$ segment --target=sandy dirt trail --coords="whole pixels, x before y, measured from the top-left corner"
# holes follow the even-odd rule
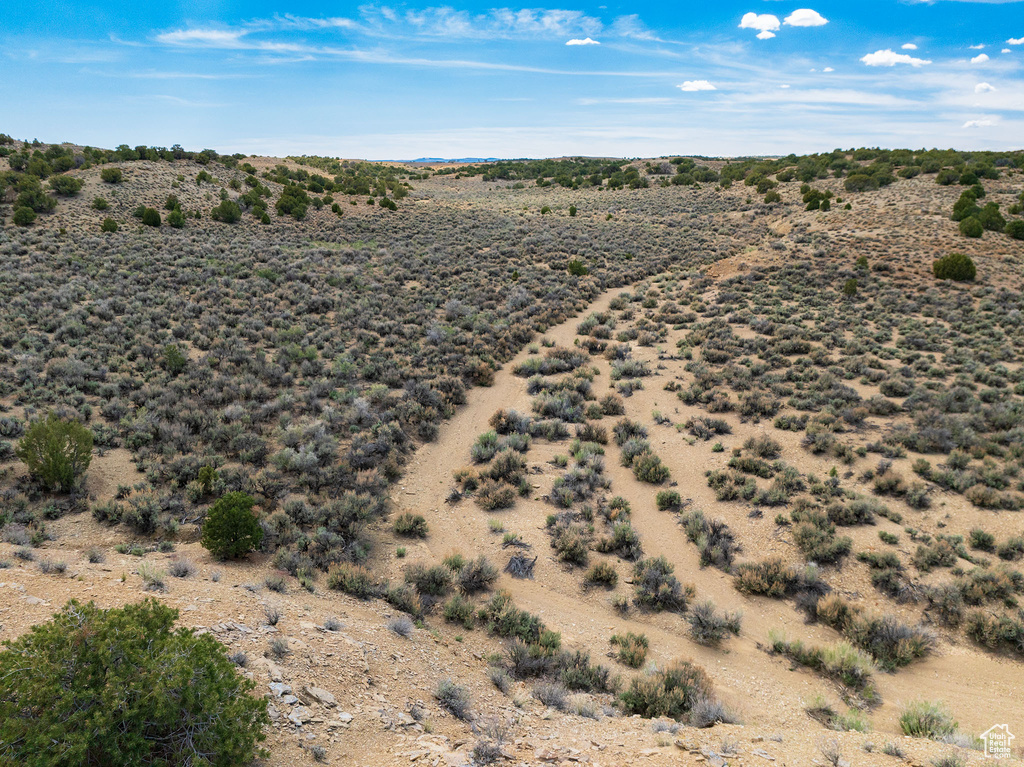
[[[561,471],[547,462],[568,445],[536,440],[526,456],[529,467],[540,467],[540,474],[530,475],[536,489],[531,498],[518,500],[512,510],[485,513],[469,499],[453,504],[446,503],[454,471],[470,463],[469,450],[477,435],[489,429],[488,420],[500,407],[532,412],[525,379],[512,375],[513,366],[530,356],[526,349],[496,374],[494,386],[470,390],[467,404],[442,428],[436,441],[417,450],[394,497],[397,510],[424,514],[431,530],[428,539],[411,550],[406,560],[392,560],[391,578],[399,578],[406,562],[437,562],[455,550],[467,555],[485,554],[501,568],[510,556],[488,524],[496,516],[508,531],[519,533],[538,558],[533,580],[518,580],[502,574],[498,587],[510,590],[518,605],[541,616],[549,626],[562,632],[565,646],[588,648],[596,660],[609,653],[608,637],[623,630],[643,631],[651,639],[650,659],[659,665],[679,657],[694,659],[711,673],[721,697],[745,722],[767,728],[808,729],[819,727],[804,714],[805,701],[820,693],[840,704],[832,684],[806,671],[791,671],[788,663],[759,649],[772,628],[817,645],[837,641],[840,635],[821,625],[805,625],[802,615],[786,602],[743,596],[734,589],[731,576],[713,568],[700,569],[696,547],[689,543],[674,514],[658,511],[653,501],[657,488],[636,481],[630,470],[619,465],[615,444],[607,446],[606,474],[613,480],[609,495],[622,495],[632,504],[632,526],[641,534],[646,556],[666,556],[675,566],[680,581],[697,586],[697,600],[712,599],[719,608],[743,611],[743,631],[716,651],[690,641],[684,616],[633,612],[626,618],[613,609],[609,591],[581,589],[582,578],[554,558],[544,526],[546,517],[556,509],[541,498]],[[1019,663],[944,642],[934,656],[894,675],[876,674],[884,704],[870,715],[875,729],[896,734],[900,703],[917,698],[948,701],[966,731],[982,732],[994,722],[1012,721],[1024,691],[1024,676]],[[667,401],[662,379],[652,378],[648,390],[626,400],[627,416],[648,424],[654,446],[670,469],[684,498],[708,493],[703,471],[709,467],[691,446],[671,447],[680,441],[675,431],[660,431],[650,423],[650,401],[657,394]],[[561,346],[572,346],[582,314],[548,330],[543,336]],[[630,593],[631,564],[611,558],[621,574],[617,593]],[[608,385],[609,362],[593,358],[600,372],[593,385],[600,395]],[[622,288],[602,294],[586,311],[602,312]],[[770,552],[746,550],[745,557],[758,560]],[[633,348],[638,358],[653,358],[653,351]],[[607,558],[594,553],[591,562]],[[603,419],[609,429],[616,419]]]

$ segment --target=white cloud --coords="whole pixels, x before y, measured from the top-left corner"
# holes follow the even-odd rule
[[[991,127],[996,123],[992,120],[986,119],[981,119],[977,120],[970,120],[964,123],[962,127],[965,128],[976,128]]]
[[[831,67],[827,67],[823,69],[823,72],[830,73],[830,72],[834,72],[834,69]]]
[[[860,60],[865,64],[869,66],[887,66],[891,67],[897,64],[906,64],[917,67],[933,63],[929,60],[912,57],[906,54],[898,54],[890,49],[885,49],[863,56]]]
[[[474,14],[448,6],[430,7],[398,14],[390,8],[367,4],[360,7],[360,13],[369,31],[386,35],[407,33],[411,29],[415,34],[432,37],[472,39],[513,39],[521,36],[576,38],[593,37],[605,30],[602,20],[579,11],[552,9],[511,9],[507,7],[493,9],[480,14]]]
[[[234,47],[238,45],[242,36],[247,33],[237,30],[198,29],[188,29],[163,33],[156,36],[158,42],[176,45],[190,45],[220,47]]]
[[[880,107],[893,108],[917,108],[921,106],[920,102],[881,93],[860,91],[848,89],[823,88],[819,89],[781,88],[777,90],[760,90],[755,92],[739,93],[732,99],[738,104],[772,104],[787,103],[811,105],[846,105],[868,109]]]
[[[993,92],[997,90],[994,86],[986,82],[981,82],[976,85],[974,89],[975,93],[979,94],[989,92]]]
[[[918,46],[912,43],[908,43],[901,46],[902,50],[917,50]]]
[[[984,53],[974,57],[970,60],[972,64],[979,64],[987,62],[991,59],[987,54]]]
[[[828,23],[828,20],[812,9],[803,8],[796,10],[783,20],[786,25],[797,27],[811,27],[822,26]]]
[[[685,92],[711,91],[718,90],[715,86],[707,80],[700,80],[686,81],[676,87]]]
[[[779,86],[782,89],[789,89],[791,86],[788,84],[783,84]]]
[[[579,46],[600,45],[600,42],[592,39],[593,38],[587,37],[583,39],[571,39],[566,42],[565,45],[570,46]]]
[[[1003,49],[1002,49],[1001,53],[1005,54],[1009,53],[1013,53],[1012,52],[1010,49],[1006,48]]]
[[[1009,45],[1020,45],[1024,44],[1024,36],[1019,38],[1011,38],[1006,41]]]
[[[576,103],[583,106],[602,105],[606,104],[647,105],[671,105],[679,103],[675,99],[664,97],[642,97],[638,98],[582,98],[576,99]]]
[[[742,18],[738,28],[747,29],[754,29],[759,30],[758,39],[769,39],[775,37],[774,32],[780,30],[780,21],[775,15],[769,14],[757,14],[753,12],[747,12]]]
[[[974,50],[981,50],[985,48],[985,44],[979,44],[975,45],[969,46],[969,49]]]

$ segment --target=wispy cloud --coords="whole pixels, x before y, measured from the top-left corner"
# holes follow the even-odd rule
[[[565,44],[567,46],[579,46],[600,45],[600,42],[588,37],[582,39],[576,38],[568,40]]]
[[[890,94],[849,89],[833,89],[825,88],[799,89],[784,87],[776,91],[767,92],[763,90],[753,91],[736,96],[734,102],[749,104],[766,103],[795,103],[811,105],[832,105],[855,106],[867,108],[889,107],[902,109],[920,106],[920,101],[898,97]]]
[[[106,73],[107,76],[126,77],[137,79],[170,80],[227,80],[248,78],[253,75],[245,73],[207,73],[172,71],[142,71],[144,72]]]
[[[242,38],[247,34],[247,30],[229,29],[194,28],[170,31],[156,35],[155,40],[160,43],[172,45],[224,48],[242,47]]]
[[[182,107],[195,108],[219,108],[231,106],[231,104],[196,100],[165,94],[148,94],[150,95],[134,96],[125,97],[129,100],[145,102],[160,102]]]
[[[590,98],[585,97],[576,99],[575,103],[583,106],[587,106],[611,104],[636,105],[667,105],[676,104],[677,100],[664,97],[611,98],[594,97]]]

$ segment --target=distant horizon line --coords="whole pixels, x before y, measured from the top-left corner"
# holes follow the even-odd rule
[[[758,154],[710,155],[683,152],[641,156],[615,155],[560,154],[547,156],[489,157],[476,156],[456,157],[423,156],[412,159],[353,157],[322,154],[279,154],[223,151],[209,147],[197,150],[189,149],[184,151],[196,153],[212,149],[220,156],[239,154],[250,157],[286,159],[291,157],[300,158],[312,158],[316,157],[341,161],[352,161],[376,163],[421,164],[464,164],[582,159],[589,160],[621,160],[629,162],[641,160],[667,159],[680,157],[699,160],[720,161],[779,159],[792,155],[799,157],[811,155],[820,155],[838,151],[848,153],[862,149],[869,149],[881,151],[909,151],[915,153],[933,151],[948,151],[973,153],[1010,154],[1024,152],[1024,147],[995,149],[959,149],[955,147],[942,148],[936,147],[924,148],[868,146],[863,145],[845,149],[840,147],[816,152],[781,152]],[[152,149],[168,149],[182,146],[174,143],[169,147],[152,144],[129,145],[125,143],[111,147],[102,147],[70,141],[45,141],[34,139],[12,139],[23,146],[58,146],[87,147],[114,151],[120,146],[128,146],[132,149],[142,146]]]

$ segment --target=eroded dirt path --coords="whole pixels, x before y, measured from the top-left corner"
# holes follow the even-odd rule
[[[525,379],[512,375],[513,367],[531,355],[526,349],[497,373],[493,387],[471,389],[467,404],[441,429],[438,440],[417,450],[394,497],[397,512],[410,511],[425,515],[431,532],[427,540],[411,547],[407,558],[391,560],[389,575],[397,581],[408,562],[436,563],[455,550],[467,556],[483,553],[501,569],[511,553],[501,548],[501,535],[490,530],[489,521],[500,518],[505,530],[520,534],[537,557],[534,580],[518,580],[502,574],[498,586],[510,591],[519,606],[541,616],[548,625],[562,633],[565,646],[588,648],[597,661],[609,652],[608,637],[625,630],[643,631],[651,641],[649,660],[660,665],[679,657],[694,659],[711,673],[721,698],[748,724],[770,729],[805,731],[817,737],[825,732],[803,712],[807,701],[819,693],[838,703],[837,691],[827,681],[806,671],[792,671],[785,660],[767,655],[760,647],[772,629],[820,646],[842,638],[826,626],[804,624],[803,616],[788,603],[738,594],[731,576],[713,568],[700,569],[696,547],[688,541],[674,514],[657,511],[653,498],[659,488],[638,482],[619,462],[619,450],[613,443],[606,447],[606,475],[613,481],[608,496],[621,495],[632,504],[632,524],[642,537],[645,556],[666,556],[675,566],[680,581],[696,585],[697,600],[712,599],[720,609],[743,611],[742,634],[725,642],[721,649],[706,648],[690,640],[685,617],[676,614],[618,613],[611,604],[613,594],[632,595],[632,564],[594,553],[590,561],[613,561],[621,576],[616,592],[581,588],[582,576],[556,559],[545,530],[545,517],[557,510],[541,498],[562,471],[548,463],[555,454],[566,452],[567,444],[535,440],[526,457],[534,490],[530,498],[518,500],[512,510],[484,512],[468,498],[451,505],[446,501],[455,471],[470,464],[469,449],[479,434],[489,429],[488,420],[500,407],[532,412]],[[1024,692],[1024,672],[1012,661],[943,641],[934,655],[894,675],[875,674],[883,705],[870,714],[875,730],[898,734],[899,705],[913,699],[944,700],[952,706],[964,731],[980,732],[1010,716]],[[647,383],[647,389],[626,400],[627,417],[647,424],[652,445],[671,470],[679,492],[713,517],[721,515],[704,477],[705,469],[723,466],[729,454],[711,454],[708,444],[691,445],[675,429],[653,425],[650,409],[660,406],[675,422],[685,420],[687,408],[662,387],[673,376],[684,376],[682,360],[670,360]],[[584,313],[550,329],[543,337],[560,346],[573,346],[577,325],[587,313],[605,311],[622,288],[601,295]],[[747,545],[742,558],[762,559],[786,544],[762,537]],[[726,446],[739,445],[749,436],[765,430],[767,425],[740,424],[738,418]],[[593,384],[600,397],[609,387],[610,363],[596,356],[591,362],[600,372]],[[633,345],[634,357],[658,364],[658,351]],[[868,583],[867,603],[886,609]],[[739,531],[748,520],[725,516],[731,527]],[[600,423],[609,429],[618,418],[606,418]],[[827,473],[827,463],[809,469]],[[877,536],[876,528],[866,528],[864,535]],[[789,435],[771,429],[776,440]]]

